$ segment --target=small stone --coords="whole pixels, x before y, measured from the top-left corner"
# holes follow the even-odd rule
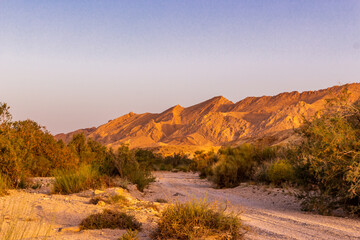
[[[103,201],[99,201],[96,205],[99,206],[105,206],[107,204]]]
[[[97,195],[104,193],[104,191],[100,190],[96,190],[95,189],[94,194]]]
[[[60,227],[59,232],[79,232],[81,230],[79,226],[74,226],[72,227],[61,228]]]

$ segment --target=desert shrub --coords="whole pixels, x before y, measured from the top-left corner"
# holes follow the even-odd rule
[[[35,122],[30,120],[18,121],[13,123],[12,131],[10,137],[12,144],[16,150],[17,157],[21,160],[21,166],[24,172],[29,176],[51,176],[52,170],[57,168],[68,169],[76,167],[78,162],[76,157],[66,148],[67,147],[54,139],[54,138],[46,129]]]
[[[80,227],[82,229],[102,229],[106,228],[115,229],[123,229],[140,230],[141,228],[141,223],[138,222],[134,217],[123,212],[116,211],[110,210],[105,210],[101,213],[93,214],[88,217],[81,222]]]
[[[264,163],[260,165],[256,168],[254,173],[253,178],[256,182],[263,182],[267,183],[269,182],[268,173],[269,166],[271,165],[271,162],[264,162]]]
[[[7,194],[7,190],[9,186],[8,185],[8,181],[6,176],[3,176],[0,172],[0,196]]]
[[[191,165],[191,170],[196,171],[200,172],[199,173],[200,178],[205,178],[213,175],[212,168],[213,165],[218,161],[218,157],[215,153],[214,151],[207,152],[201,151],[196,151],[194,155],[194,157],[193,161]]]
[[[10,141],[10,140],[5,137],[0,135],[0,173],[3,177],[7,177],[9,185],[13,187],[17,186],[19,182],[19,177],[22,173],[22,169],[20,160],[17,155],[16,151]]]
[[[232,214],[226,214],[223,209],[219,208],[217,204],[210,204],[205,201],[207,200],[197,200],[193,199],[183,203],[176,203],[173,205],[169,205],[163,212],[159,220],[157,229],[153,232],[152,237],[154,239],[201,239],[208,236],[215,235],[225,237],[229,237],[225,239],[238,239],[242,238],[244,228],[239,217]]]
[[[170,164],[162,164],[164,163],[160,164],[159,169],[161,171],[171,171],[173,168],[174,167]]]
[[[187,155],[179,153],[174,153],[173,155],[165,157],[163,161],[164,164],[172,166],[173,169],[178,169],[178,170],[182,169],[183,170],[188,171],[189,167],[192,162],[192,161]]]
[[[57,170],[55,173],[55,179],[53,193],[68,194],[80,192],[87,189],[100,187],[102,183],[102,179],[100,173],[89,165],[82,165],[79,169],[71,170]]]
[[[128,229],[126,233],[117,240],[139,240],[138,233],[138,232],[139,231],[135,230]]]
[[[129,149],[127,145],[122,145],[113,156],[113,162],[121,177],[126,179],[135,184],[140,191],[143,191],[149,184],[155,180],[155,179],[151,174],[150,170],[145,167],[141,166],[137,161],[134,152]]]
[[[293,164],[295,167],[298,182],[309,189],[307,192],[313,195],[307,194],[307,200],[303,202],[309,205],[303,208],[315,210],[326,213],[327,209],[334,209],[340,207],[344,207],[349,211],[360,213],[360,133],[360,109],[358,104],[352,105],[343,104],[338,102],[336,105],[328,105],[327,109],[320,115],[315,116],[311,121],[305,121],[304,125],[300,128],[298,132],[304,139],[297,148],[297,153],[293,159]]]
[[[153,151],[146,149],[135,149],[135,157],[138,163],[143,167],[147,169],[154,170],[159,170],[161,163],[162,165],[163,160],[162,156],[153,152]]]
[[[53,169],[61,168],[64,169],[74,168],[77,164],[77,159],[65,145],[60,141],[56,141],[52,135],[43,127],[33,121],[30,120],[11,122],[11,115],[8,111],[9,108],[5,105],[0,103],[0,173],[8,176],[10,187],[19,187],[21,184],[21,180],[34,176],[50,176]]]
[[[266,173],[268,181],[275,184],[275,185],[279,185],[284,182],[289,182],[293,180],[295,172],[292,166],[288,161],[280,159],[278,159],[270,164],[267,169]]]
[[[113,163],[113,153],[112,149],[107,149],[107,147],[96,141],[90,138],[86,139],[85,135],[82,133],[73,136],[72,140],[68,143],[68,148],[78,157],[80,164],[91,164],[93,167],[98,169],[100,173],[112,176],[117,174],[117,171]]]
[[[255,148],[251,145],[245,144],[235,148],[226,147],[219,150],[219,160],[213,165],[212,170],[213,175],[209,178],[220,187],[234,187],[238,185],[243,181],[251,179],[255,170],[255,166],[257,165],[256,159],[254,157]]]

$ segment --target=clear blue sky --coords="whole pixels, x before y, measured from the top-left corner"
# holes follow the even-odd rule
[[[0,101],[9,103],[15,120],[32,119],[47,127],[52,133],[66,132],[80,128],[96,126],[129,112],[160,112],[174,105],[189,106],[217,95],[221,95],[235,102],[249,96],[273,95],[285,91],[315,90],[349,82],[360,82],[360,0],[292,0],[265,1],[247,0],[219,1],[128,0],[110,1],[53,0],[35,1],[0,0]]]

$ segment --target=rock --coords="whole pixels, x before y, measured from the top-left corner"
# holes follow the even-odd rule
[[[81,231],[81,230],[79,226],[75,226],[71,227],[61,228],[60,227],[59,232],[77,232]]]
[[[176,193],[172,196],[186,196],[182,194],[177,192],[178,193]]]
[[[100,190],[96,190],[95,189],[94,194],[97,195],[104,193],[104,191]]]
[[[105,206],[107,204],[103,201],[99,201],[96,205],[99,206]]]

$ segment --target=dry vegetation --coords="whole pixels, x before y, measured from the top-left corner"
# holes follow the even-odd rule
[[[175,154],[164,157],[149,150],[139,149],[130,149],[124,144],[116,150],[110,149],[91,139],[86,139],[83,134],[75,135],[68,144],[56,140],[42,127],[30,120],[13,122],[7,104],[0,104],[0,195],[6,195],[9,189],[31,188],[35,190],[41,188],[41,184],[28,181],[32,177],[55,177],[52,193],[61,194],[70,194],[77,193],[90,189],[99,189],[121,184],[125,189],[128,182],[136,185],[138,190],[143,191],[155,178],[151,175],[151,171],[161,170],[172,171],[198,171],[201,177],[209,179],[219,188],[229,188],[238,186],[243,182],[265,183],[280,187],[292,186],[304,191],[299,195],[303,200],[303,209],[314,211],[324,214],[331,214],[334,210],[341,209],[354,215],[360,215],[360,107],[358,103],[350,104],[346,101],[348,97],[345,91],[340,98],[332,99],[321,113],[308,120],[304,119],[304,124],[295,131],[302,139],[299,143],[285,146],[268,146],[264,144],[245,144],[235,147],[224,147],[215,152],[196,151],[192,160],[185,154]],[[226,213],[215,204],[211,204],[204,200],[191,200],[184,203],[169,204],[160,215],[157,226],[152,235],[153,239],[200,239],[215,235],[222,239],[240,239],[246,230],[238,216]],[[94,196],[89,203],[118,206],[118,209],[106,209],[100,213],[95,213],[84,219],[80,225],[82,229],[120,228],[129,230],[121,239],[137,239],[142,224],[128,212],[118,210],[131,208],[150,209],[156,212],[161,211],[156,203],[130,202],[122,193],[109,196]],[[38,231],[27,232],[30,227],[19,226],[17,220],[9,221],[3,213],[0,219],[1,239],[23,239],[27,236],[38,236],[42,228],[34,226]],[[165,199],[156,199],[158,203],[167,204]],[[115,177],[122,179],[116,183]],[[2,212],[8,211],[2,206]]]

